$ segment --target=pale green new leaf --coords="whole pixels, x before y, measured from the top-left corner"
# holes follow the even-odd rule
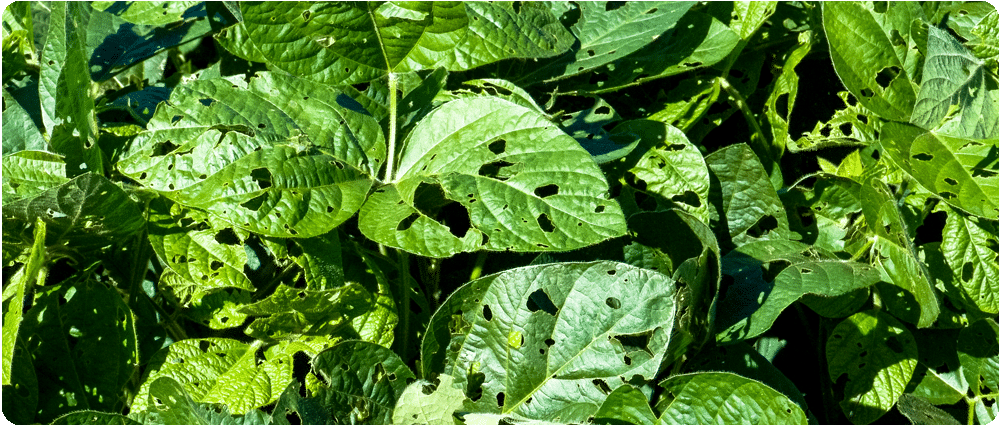
[[[910,25],[908,20],[896,29],[897,20],[885,16],[887,11],[876,11],[874,5],[858,2],[824,2],[823,7],[823,26],[829,43],[830,53],[836,72],[849,91],[868,109],[884,118],[905,121],[909,119],[916,100],[915,84],[908,75],[911,69],[906,40],[902,38],[903,34],[908,34]],[[910,7],[905,5],[896,5],[892,9]]]
[[[57,127],[64,125],[68,128],[62,131],[72,132],[76,131],[88,147],[96,141],[98,132],[94,98],[90,95],[92,83],[88,65],[90,56],[87,46],[87,32],[76,28],[87,28],[91,17],[92,9],[87,3],[58,1],[51,4],[51,10],[49,30],[40,58],[39,95],[42,107],[42,122],[50,136],[54,136]]]
[[[1000,302],[997,297],[1000,292],[1000,270],[996,248],[998,244],[997,236],[1000,232],[996,222],[967,216],[959,213],[949,213],[942,233],[949,236],[942,238],[941,249],[948,264],[954,272],[958,284],[978,308],[984,312],[997,314]]]
[[[972,214],[996,221],[1000,213],[1000,189],[998,183],[997,139],[981,139],[959,138],[920,129],[910,125],[888,122],[883,128],[880,142],[886,154],[899,166],[925,188],[939,196],[952,206]]]
[[[994,138],[998,136],[999,104],[995,76],[990,89],[987,72],[982,61],[971,53],[946,31],[930,25],[926,60],[924,64],[922,81],[910,122],[921,127],[944,135],[975,139]]]
[[[712,184],[710,196],[713,229],[720,241],[720,246],[731,244],[740,245],[758,240],[784,239],[789,232],[789,227],[785,210],[773,187],[765,170],[758,157],[747,144],[736,144],[718,150],[704,158],[713,180],[717,179],[718,185]]]
[[[14,354],[19,336],[19,331],[23,317],[26,294],[32,294],[32,287],[36,284],[44,284],[47,273],[45,249],[46,223],[39,218],[35,220],[34,231],[34,240],[23,268],[17,271],[11,279],[9,285],[16,288],[15,292],[3,315],[2,334],[2,386],[12,385],[12,369]]]
[[[150,385],[150,413],[146,416],[149,425],[172,425],[179,424],[202,425],[264,425],[270,422],[264,413],[257,410],[248,411],[237,417],[232,415],[228,406],[217,407],[209,405],[203,405],[194,401],[181,383],[169,377],[160,377]]]
[[[609,392],[631,379],[652,379],[658,372],[669,342],[675,315],[675,282],[665,275],[619,263],[601,261],[589,263],[556,263],[513,269],[470,282],[452,294],[432,318],[422,344],[422,364],[424,377],[439,373],[455,377],[456,386],[467,395],[476,394],[477,401],[467,402],[466,408],[476,412],[511,414],[530,419],[577,422],[586,420],[597,411]]]
[[[870,232],[874,234],[874,248],[878,254],[871,261],[883,271],[885,281],[894,286],[896,294],[883,296],[888,310],[895,316],[912,323],[916,323],[919,328],[926,328],[934,323],[941,311],[934,286],[934,281],[927,268],[920,260],[912,239],[907,223],[900,210],[900,205],[890,192],[886,184],[880,180],[872,178],[861,186],[860,195],[862,210]],[[882,292],[887,292],[892,286],[885,286]]]
[[[658,424],[666,425],[751,423],[772,424],[796,424],[803,425],[807,423],[806,415],[796,404],[780,393],[769,387],[751,379],[725,372],[704,372],[672,376],[659,384],[665,391],[663,400],[656,406],[663,411]]]
[[[441,67],[451,71],[466,70],[504,59],[550,57],[565,52],[574,39],[547,9],[538,4],[524,3],[517,9],[509,5],[480,2],[388,2],[380,4],[355,2],[311,3],[273,2],[241,5],[244,21],[221,32],[216,39],[228,50],[246,59],[265,63],[291,74],[334,85],[367,82],[386,76],[390,72],[416,71]]]
[[[793,241],[772,240],[753,242],[739,246],[722,258],[722,273],[733,277],[734,281],[718,308],[718,341],[722,343],[733,342],[753,338],[768,330],[783,310],[807,293],[829,297],[842,295],[858,289],[870,286],[879,281],[880,275],[877,269],[865,264],[841,260],[833,254],[819,248]]]
[[[569,29],[579,42],[570,53],[539,67],[520,77],[524,81],[537,81],[544,78],[548,82],[596,71],[600,67],[612,63],[635,52],[651,43],[675,27],[678,21],[694,4],[694,2],[627,2],[613,10],[607,2],[582,2],[576,5],[579,9],[579,20]]]
[[[876,310],[869,310],[857,313],[840,322],[833,330],[826,344],[826,355],[831,382],[837,382],[846,374],[847,380],[840,406],[845,416],[855,425],[864,425],[873,422],[892,408],[910,380],[917,363],[917,346],[909,330],[889,314]]]
[[[312,389],[312,395],[330,409],[333,416],[345,421],[370,421],[387,424],[392,422],[395,408],[409,382],[417,378],[404,362],[391,349],[368,342],[358,341],[344,341],[316,355],[311,361],[312,373],[322,377],[323,384],[317,389]]]
[[[474,97],[449,102],[426,117],[415,127],[406,140],[399,161],[396,183],[377,189],[359,213],[359,227],[365,235],[382,244],[433,257],[446,257],[460,252],[480,249],[522,251],[566,250],[584,247],[625,233],[625,220],[617,203],[607,198],[608,187],[604,175],[578,143],[536,112],[498,98]],[[454,215],[468,214],[468,222],[457,221],[443,224],[434,218],[438,211],[449,208]]]
[[[284,343],[273,346],[264,351],[262,361],[258,364],[257,353],[261,348],[260,343],[249,345],[232,339],[216,338],[180,340],[159,351],[150,362],[148,371],[130,409],[131,413],[152,410],[148,400],[153,394],[151,385],[160,378],[167,377],[177,381],[195,402],[225,403],[233,413],[241,414],[276,401],[279,395],[292,379],[292,356],[296,347],[303,348],[302,344],[291,345]]]
[[[123,19],[134,24],[147,25],[163,25],[182,20],[184,12],[202,2],[194,1],[138,1],[128,2],[122,11],[116,6],[114,1],[94,1],[91,6],[95,9],[107,12],[111,12],[110,8],[115,8],[114,12]]]
[[[453,413],[461,408],[466,397],[462,391],[453,386],[454,378],[446,373],[438,377],[439,382],[434,389],[430,382],[421,380],[414,382],[405,388],[399,397],[392,414],[392,425],[454,425]]]

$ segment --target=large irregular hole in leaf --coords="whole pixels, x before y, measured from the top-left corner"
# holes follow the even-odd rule
[[[483,177],[504,181],[515,175],[520,167],[516,167],[516,164],[501,160],[482,165],[477,174]]]
[[[488,149],[494,154],[499,155],[505,152],[506,148],[506,141],[503,139],[499,139],[492,142],[488,145]]]
[[[240,240],[233,229],[227,226],[215,234],[215,241],[221,244],[228,245],[238,245],[241,243]]]
[[[538,289],[529,295],[528,300],[526,305],[530,312],[535,312],[541,310],[551,315],[556,316],[558,309],[551,300],[546,292],[542,289]]]
[[[626,351],[628,353],[644,351],[652,355],[652,350],[650,350],[648,346],[652,335],[652,331],[638,333],[640,334],[616,335],[613,338],[619,342]]]
[[[554,184],[550,184],[542,186],[535,189],[534,192],[535,196],[542,198],[546,198],[546,197],[558,194],[559,189],[558,185]]]
[[[879,71],[876,77],[876,82],[880,87],[887,88],[891,82],[900,72],[900,68],[895,66],[889,66],[891,67],[886,67]]]
[[[259,210],[262,205],[267,198],[267,194],[265,193],[253,198],[245,202],[240,204],[243,207],[255,212]]]
[[[701,201],[698,195],[692,191],[688,190],[681,194],[675,195],[670,198],[671,201],[679,203],[683,203],[697,208],[702,206]]]
[[[469,381],[464,395],[474,402],[479,400],[483,395],[482,387],[485,381],[485,374],[481,372],[477,372],[469,375]]]
[[[256,168],[250,172],[251,177],[261,190],[266,189],[272,186],[272,175],[270,171],[266,168]]]
[[[504,392],[500,392],[496,395],[497,403],[498,407],[503,408],[505,400],[505,396]]]
[[[788,261],[782,259],[778,260],[760,264],[760,266],[762,273],[762,278],[767,282],[774,282],[778,274],[779,274],[789,266],[792,264]]]
[[[493,316],[491,309],[490,309],[489,305],[484,305],[483,308],[483,315],[486,321],[491,321]]]
[[[152,157],[162,156],[172,152],[176,150],[180,146],[173,143],[169,140],[159,143],[155,144],[150,155]]]
[[[760,238],[778,227],[778,223],[775,217],[771,215],[766,215],[768,216],[761,217],[751,228],[747,230],[747,234],[755,238]]]
[[[545,232],[549,233],[554,232],[555,228],[554,224],[552,223],[547,214],[543,214],[539,215],[537,219],[540,228]]]

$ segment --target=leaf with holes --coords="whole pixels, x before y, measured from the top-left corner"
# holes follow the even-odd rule
[[[958,341],[958,357],[962,367],[962,371],[972,391],[976,395],[996,394],[1000,385],[1000,378],[998,378],[998,350],[1000,346],[997,323],[992,319],[987,318],[975,322],[961,331]]]
[[[834,382],[846,381],[840,403],[841,408],[848,419],[854,424],[861,425],[873,422],[891,409],[911,378],[917,363],[917,346],[909,330],[891,316],[878,310],[867,310],[855,314],[843,320],[833,329],[826,346],[826,355],[830,379]]]
[[[955,279],[973,305],[981,311],[994,314],[998,313],[998,300],[997,296],[1000,291],[1000,266],[998,266],[998,235],[1000,231],[996,222],[980,218],[966,216],[958,213],[948,214],[943,234],[950,235],[942,241],[941,249],[948,264],[958,274]]]
[[[737,144],[719,150],[705,157],[713,181],[718,181],[718,184],[712,184],[709,196],[711,219],[710,223],[715,231],[721,247],[730,248],[732,244],[740,245],[758,240],[784,239],[789,232],[787,217],[782,204],[770,182],[767,174],[757,155],[745,144]]]
[[[564,52],[572,42],[572,37],[542,4],[523,3],[516,6],[477,2],[388,2],[381,4],[351,3],[301,4],[279,3],[242,4],[243,21],[221,32],[217,37],[221,45],[238,56],[269,65],[295,75],[330,84],[352,84],[374,80],[393,72],[417,71],[442,67],[452,71],[466,70],[504,59],[550,57]]]
[[[312,360],[312,373],[320,378],[322,382],[319,386],[311,391],[313,397],[333,409],[330,413],[335,417],[355,421],[369,420],[388,424],[392,422],[397,401],[401,400],[405,388],[417,378],[405,363],[394,353],[387,348],[372,343],[360,341],[345,341],[317,354]]]
[[[890,158],[924,187],[939,196],[951,205],[969,213],[995,221],[1000,214],[1000,189],[998,185],[998,140],[958,138],[923,130],[910,125],[895,123],[889,123],[883,126],[880,143]]]
[[[977,58],[944,30],[930,25],[928,29],[927,55],[920,88],[910,122],[923,128],[948,136],[974,139],[995,138],[999,135],[997,123],[1000,116],[995,76],[991,84],[982,61]]]
[[[514,269],[470,282],[451,295],[432,318],[422,344],[422,364],[424,377],[439,373],[453,376],[457,387],[471,400],[465,407],[476,412],[510,414],[537,420],[583,421],[596,412],[610,392],[631,380],[650,380],[656,375],[667,348],[675,316],[674,281],[663,274],[612,262],[560,263]]]
[[[833,254],[819,248],[792,241],[771,240],[745,244],[730,252],[722,258],[722,273],[733,278],[733,282],[721,299],[718,310],[719,343],[730,343],[755,337],[769,329],[783,310],[806,294],[813,294],[828,297],[838,296],[875,284],[881,277],[877,269],[869,265],[841,260]]]
[[[572,139],[534,111],[497,98],[477,97],[449,102],[426,117],[407,137],[398,165],[399,175],[393,184],[377,189],[359,213],[359,227],[365,235],[382,244],[433,257],[447,257],[459,252],[483,249],[521,251],[567,250],[587,246],[624,233],[624,218],[617,203],[608,199],[606,180],[587,152]]]

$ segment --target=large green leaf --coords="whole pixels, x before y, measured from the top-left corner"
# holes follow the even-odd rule
[[[213,406],[200,404],[194,401],[181,383],[169,377],[160,377],[150,385],[148,425],[167,425],[180,424],[203,425],[225,424],[240,425],[265,425],[269,422],[264,414],[257,410],[249,411],[238,418],[233,418],[227,405],[218,410]]]
[[[915,67],[913,51],[906,47],[911,21],[904,18],[911,13],[910,9],[917,6],[898,3],[887,7],[858,2],[823,2],[823,25],[829,43],[831,59],[839,77],[846,87],[866,108],[887,119],[905,121],[909,119],[916,100],[915,82],[911,70]]]
[[[637,424],[651,424],[656,422],[656,416],[650,407],[648,399],[641,391],[630,385],[623,385],[611,392],[594,416],[594,423],[601,424],[616,424],[620,421]]]
[[[137,233],[146,225],[136,203],[123,190],[103,176],[88,173],[34,196],[3,204],[3,243],[6,249],[30,246],[34,238],[31,228],[37,218],[44,220],[48,228],[45,244],[53,255],[76,255],[86,253],[111,245]]]
[[[606,180],[587,152],[577,142],[534,111],[494,97],[475,97],[451,101],[428,115],[414,129],[406,140],[398,165],[398,177],[394,184],[377,189],[359,213],[359,226],[364,234],[379,243],[427,256],[446,257],[459,252],[483,249],[521,251],[566,250],[587,246],[625,233],[624,218],[617,203],[608,199]],[[434,218],[441,211],[446,212],[444,225]]]
[[[950,136],[977,139],[998,137],[999,104],[995,76],[991,87],[982,61],[977,58],[947,32],[931,25],[928,29],[927,56],[924,66],[922,81],[910,122],[926,129]]]
[[[130,408],[131,413],[150,410],[149,399],[153,393],[152,384],[164,377],[171,378],[181,385],[194,401],[202,402],[225,403],[232,412],[240,414],[276,401],[282,391],[292,380],[292,355],[299,349],[305,348],[302,343],[285,343],[262,349],[260,342],[250,345],[231,339],[215,338],[179,340],[158,352],[150,362],[142,384]],[[261,353],[262,358],[259,364],[257,358]]]
[[[34,150],[30,151],[20,151],[3,156],[3,200],[5,205],[21,198],[31,197],[68,181],[66,177],[66,165],[59,155],[48,152]]]
[[[40,130],[24,107],[9,96],[6,89],[3,93],[3,100],[6,108],[2,113],[2,146],[4,157],[16,152],[24,150],[46,150],[47,143]],[[4,174],[8,174],[5,169]]]
[[[258,302],[240,308],[241,313],[256,316],[265,316],[256,319],[245,331],[249,336],[266,341],[285,339],[306,335],[333,337],[343,333],[339,328],[372,309],[373,296],[359,284],[351,283],[341,287],[323,290],[298,289],[287,285],[280,284],[272,295]]]
[[[887,123],[882,129],[880,143],[890,158],[924,187],[942,198],[951,205],[972,214],[994,220],[1000,216],[1000,189],[998,185],[998,162],[997,157],[998,139],[975,139],[953,137],[900,123]]]
[[[77,133],[82,137],[83,145],[89,148],[96,142],[98,132],[94,98],[90,95],[92,83],[88,65],[87,32],[74,30],[78,28],[87,28],[93,12],[89,4],[74,2],[54,2],[52,6],[49,29],[45,46],[41,54],[40,67],[39,96],[41,100],[43,124],[51,137],[58,131]],[[101,163],[86,162],[93,168]]]
[[[710,196],[713,229],[720,241],[720,245],[728,248],[730,244],[740,245],[758,240],[785,239],[789,232],[787,216],[763,166],[757,156],[747,144],[736,144],[720,149],[705,157],[713,181]]]
[[[977,308],[985,312],[994,314],[998,313],[998,293],[1000,293],[1000,266],[998,266],[997,238],[1000,233],[996,222],[967,216],[959,213],[951,213],[947,217],[943,234],[949,236],[942,239],[941,249],[948,264],[955,273],[955,279]]]
[[[452,294],[432,318],[422,344],[422,363],[424,377],[439,373],[453,376],[457,387],[473,400],[465,406],[475,412],[513,414],[531,419],[579,422],[587,419],[596,412],[610,391],[633,379],[651,379],[657,374],[668,344],[675,316],[674,281],[663,274],[612,262],[558,263],[513,269],[470,282]]]
[[[958,357],[962,367],[962,371],[973,393],[978,396],[998,393],[1000,384],[1000,377],[998,377],[998,350],[1000,350],[1000,338],[997,323],[991,319],[982,319],[971,324],[961,331],[958,342]]]
[[[698,373],[673,376],[661,382],[660,386],[665,390],[662,401],[656,406],[662,408],[662,414],[658,424],[669,425],[720,423],[728,424],[732,423],[807,424],[806,414],[796,404],[780,393],[757,381],[726,372],[703,372]]]
[[[619,60],[648,45],[667,33],[667,39],[673,33],[672,29],[686,12],[693,6],[695,2],[627,2],[617,7],[607,2],[583,2],[576,5],[579,18],[569,30],[579,43],[574,44],[570,52],[522,75],[524,81],[556,80],[594,72],[601,67]]]
[[[39,400],[37,421],[46,422],[63,413],[80,409],[92,409],[104,411],[118,411],[125,406],[124,389],[131,378],[138,361],[137,341],[133,315],[117,290],[95,280],[80,280],[73,284],[56,287],[37,297],[33,306],[25,315],[19,337],[24,339],[38,377]]]
[[[446,374],[439,376],[439,382],[435,389],[428,381],[419,380],[406,387],[400,396],[392,414],[392,425],[450,425],[455,424],[454,413],[462,407],[465,396],[461,391],[453,386],[454,377]]]
[[[846,417],[854,424],[861,425],[873,422],[889,410],[903,392],[912,375],[917,363],[917,346],[909,330],[890,315],[875,309],[857,313],[840,322],[833,330],[826,344],[826,355],[831,382],[838,382],[846,373],[847,379],[840,405]]]
[[[900,210],[900,204],[890,192],[886,184],[880,180],[872,178],[861,186],[860,195],[862,210],[870,232],[874,234],[874,247],[878,254],[871,261],[883,271],[885,281],[892,285],[881,287],[888,310],[895,316],[924,328],[931,326],[938,317],[941,311],[934,285],[934,281],[925,264],[921,261],[913,241],[913,229]]]
[[[564,52],[574,40],[544,5],[528,3],[515,6],[480,2],[460,2],[312,3],[273,2],[241,5],[244,21],[223,31],[217,38],[226,49],[246,59],[261,62],[295,75],[330,84],[353,84],[378,79],[390,72],[405,72],[442,67],[452,71],[466,70],[504,59],[549,57]]]
[[[122,173],[188,206],[207,210],[239,227],[269,236],[288,237],[308,237],[325,233],[353,215],[361,205],[375,175],[384,162],[385,146],[378,123],[355,101],[338,90],[295,77],[264,73],[252,78],[249,85],[238,79],[219,79],[195,82],[174,89],[169,106],[160,107],[149,124],[149,130],[136,138],[131,149],[119,163]]]
[[[903,394],[899,399],[897,403],[897,407],[901,413],[907,417],[915,425],[962,425],[956,419],[946,412],[934,406],[934,405],[920,397],[908,394]]]
[[[877,269],[869,265],[841,260],[833,254],[819,248],[792,241],[771,240],[743,244],[722,258],[722,273],[733,277],[734,281],[721,301],[718,312],[719,342],[733,342],[755,337],[768,330],[783,310],[807,293],[829,297],[843,295],[860,288],[868,287],[879,281],[880,275]]]
[[[331,415],[344,421],[352,420],[361,421],[367,420],[388,424],[392,422],[395,408],[409,382],[417,377],[396,354],[387,348],[369,342],[357,341],[345,341],[318,354],[312,360],[312,373],[322,377],[323,384],[313,391],[313,397],[318,399],[331,410]]]

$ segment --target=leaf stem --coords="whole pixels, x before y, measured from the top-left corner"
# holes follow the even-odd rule
[[[398,78],[395,73],[389,72],[388,76],[389,98],[388,155],[386,166],[385,182],[390,183],[394,181],[395,167],[396,136],[397,120],[397,90]]]
[[[764,133],[753,113],[748,107],[746,99],[740,94],[738,90],[729,83],[727,79],[719,76],[718,80],[720,85],[733,100],[731,103],[739,109],[747,122],[751,127],[753,134],[756,138],[760,148],[767,153],[769,157],[774,157],[771,147],[767,143]]]
[[[410,359],[410,353],[413,341],[410,340],[411,333],[411,329],[414,325],[413,313],[410,308],[410,302],[413,282],[409,270],[409,254],[405,251],[401,249],[397,251],[397,267],[399,275],[401,288],[400,293],[401,295],[398,306],[399,323],[398,332],[396,337],[397,343],[393,343],[398,347],[397,353],[405,360]]]

